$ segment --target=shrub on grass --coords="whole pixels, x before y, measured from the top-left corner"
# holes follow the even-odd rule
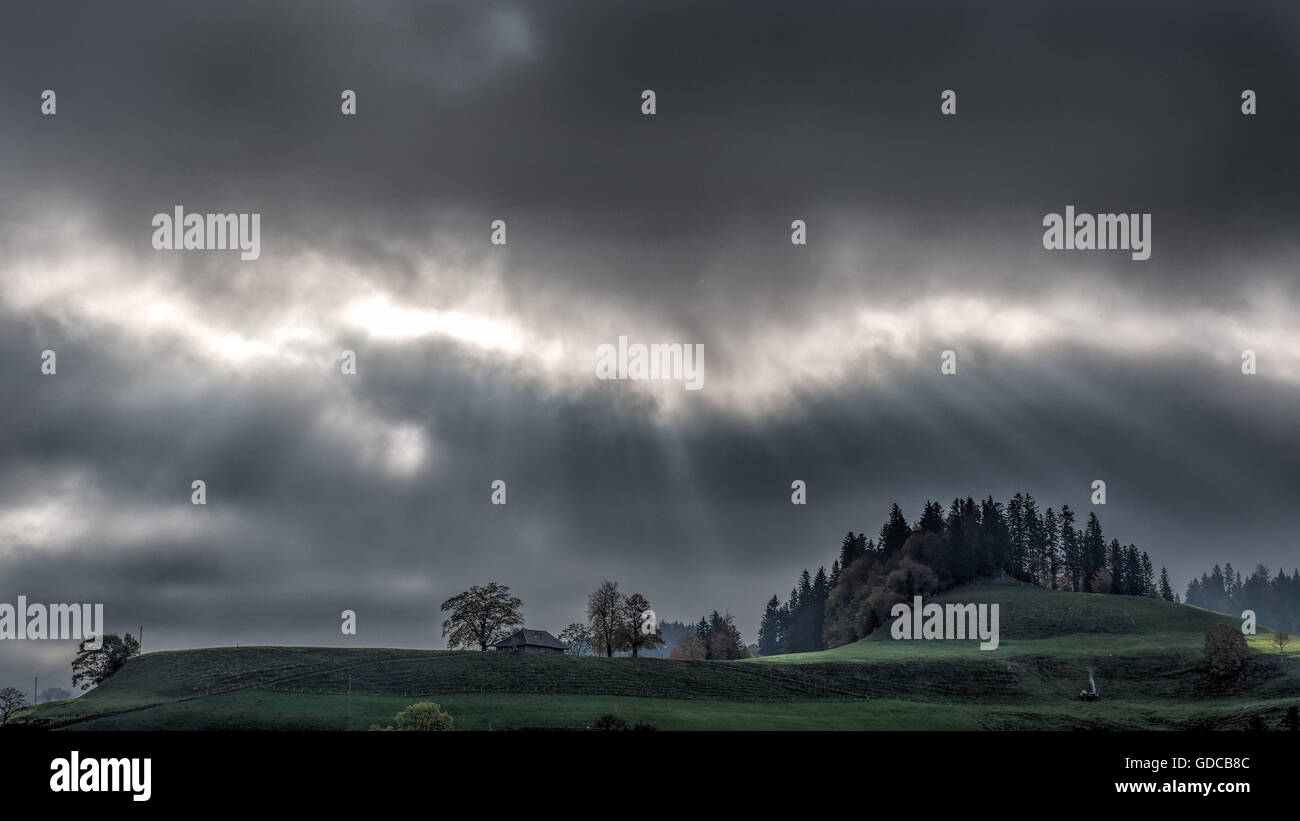
[[[613,714],[605,714],[596,720],[593,725],[593,729],[603,731],[620,731],[628,729],[626,721]]]
[[[447,731],[453,729],[453,717],[441,710],[438,704],[431,702],[419,702],[404,709],[395,716],[395,725],[397,731]]]
[[[1217,623],[1208,630],[1205,637],[1204,652],[1212,673],[1217,676],[1228,677],[1237,675],[1244,666],[1249,656],[1249,649],[1245,638],[1240,630],[1223,623]]]

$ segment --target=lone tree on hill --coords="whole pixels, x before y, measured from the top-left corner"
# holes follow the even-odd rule
[[[442,623],[442,635],[448,638],[448,649],[473,648],[476,644],[481,651],[486,651],[489,645],[506,637],[514,628],[522,626],[524,622],[521,611],[522,600],[510,595],[508,586],[491,582],[485,586],[475,586],[443,602],[440,609],[445,612],[450,611],[450,617]]]
[[[121,639],[115,634],[104,634],[102,645],[98,648],[91,648],[89,639],[82,640],[72,663],[74,687],[79,685],[82,691],[98,685],[118,671],[129,658],[139,655],[140,649],[138,641],[127,632]]]
[[[1216,623],[1206,633],[1204,651],[1212,673],[1219,676],[1234,676],[1243,668],[1249,655],[1249,649],[1245,638],[1239,629],[1223,623]]]
[[[8,687],[0,691],[0,724],[6,724],[12,713],[27,706],[27,701],[24,692],[16,688]]]

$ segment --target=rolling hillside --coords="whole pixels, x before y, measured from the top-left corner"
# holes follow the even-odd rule
[[[1255,652],[1239,681],[1227,686],[1207,675],[1201,650],[1205,630],[1220,620],[1236,625],[1236,619],[1192,607],[1139,598],[1058,593],[1005,582],[962,587],[939,600],[1000,603],[1001,647],[981,652],[974,641],[892,641],[886,632],[834,650],[737,662],[510,655],[420,650],[278,647],[219,648],[152,653],[132,660],[114,677],[81,698],[28,709],[17,720],[52,729],[364,729],[372,723],[388,724],[399,709],[419,699],[436,700],[456,718],[457,728],[585,727],[603,713],[616,713],[630,722],[646,720],[663,729],[1074,729],[1245,728],[1256,715],[1268,724],[1278,725],[1287,706],[1300,703],[1300,646],[1282,658],[1269,649],[1267,632],[1250,640]],[[1103,699],[1085,703],[1076,699],[1092,670]]]

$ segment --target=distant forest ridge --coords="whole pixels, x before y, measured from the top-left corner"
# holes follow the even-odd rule
[[[1107,542],[1095,511],[1079,528],[1075,512],[1067,505],[1040,511],[1037,499],[1026,493],[1016,493],[1005,505],[993,499],[955,498],[945,513],[941,503],[926,501],[920,519],[910,524],[896,503],[874,539],[848,531],[828,574],[823,566],[814,575],[803,569],[785,603],[773,594],[762,617],[758,645],[760,655],[817,651],[857,641],[888,622],[891,607],[916,595],[932,595],[977,579],[1004,575],[1048,589],[1151,597],[1179,602],[1163,566],[1157,575],[1148,553],[1114,538]]]
[[[1186,603],[1221,612],[1236,614],[1251,610],[1255,612],[1258,624],[1289,632],[1294,635],[1300,633],[1300,567],[1289,576],[1281,569],[1273,576],[1266,565],[1260,564],[1245,578],[1228,562],[1222,567],[1216,564],[1211,571],[1190,582],[1186,592]]]

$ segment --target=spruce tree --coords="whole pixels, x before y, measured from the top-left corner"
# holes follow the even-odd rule
[[[1124,550],[1116,538],[1112,538],[1109,550],[1110,568],[1112,577],[1110,593],[1121,594],[1126,592],[1125,565]]]
[[[824,567],[820,567],[812,583],[811,630],[810,643],[813,650],[825,650],[824,634],[826,615],[826,609],[830,588]]]
[[[1060,535],[1060,524],[1056,513],[1049,506],[1043,518],[1042,555],[1040,559],[1040,573],[1043,577],[1039,580],[1042,585],[1051,589],[1058,589],[1061,560]]]
[[[1075,527],[1074,511],[1067,505],[1062,505],[1060,516],[1060,543],[1066,581],[1069,591],[1078,592],[1081,588],[1081,582],[1083,571],[1083,563],[1082,546],[1079,532]]]
[[[760,655],[766,656],[780,654],[780,635],[781,609],[778,597],[774,594],[767,604],[761,620],[758,641]]]
[[[1007,504],[1006,514],[1009,541],[1008,562],[1008,572],[1015,578],[1023,578],[1023,569],[1025,562],[1025,547],[1026,543],[1024,509],[1024,499],[1022,494],[1017,492]]]
[[[851,530],[842,540],[839,561],[840,570],[847,569],[853,562],[865,552],[865,537],[856,535]]]
[[[1037,584],[1040,580],[1039,561],[1043,553],[1043,526],[1042,517],[1038,510],[1036,501],[1030,494],[1025,494],[1022,503],[1023,531],[1024,544],[1022,550],[1022,580]]]
[[[1106,545],[1099,520],[1094,512],[1090,512],[1088,521],[1085,527],[1083,551],[1084,560],[1083,573],[1085,588],[1096,573],[1106,568]]]
[[[1144,594],[1145,584],[1140,556],[1135,545],[1129,544],[1124,552],[1124,594],[1140,596]]]
[[[911,528],[899,507],[895,502],[892,506],[887,523],[881,527],[877,544],[885,558],[890,558],[904,545],[911,533]]]
[[[955,532],[960,538],[958,549],[962,581],[966,581],[991,575],[995,569],[991,555],[986,549],[981,537],[982,531],[981,512],[979,503],[969,496],[960,504],[960,514]]]
[[[1159,594],[1161,599],[1172,602],[1176,600],[1176,596],[1170,584],[1166,567],[1162,566],[1159,581]]]
[[[796,635],[795,644],[796,648],[795,652],[807,652],[817,649],[813,637],[815,621],[815,612],[817,604],[812,584],[812,578],[806,567],[801,573],[798,589],[799,606],[797,611],[794,631]]]
[[[1205,591],[1206,602],[1203,606],[1222,612],[1228,611],[1230,607],[1227,596],[1227,586],[1222,568],[1217,563],[1212,568]]]
[[[800,652],[800,632],[803,604],[800,600],[798,587],[791,589],[789,600],[784,608],[781,635],[781,647],[783,653]]]
[[[1141,552],[1141,567],[1143,583],[1142,588],[1141,595],[1152,598],[1157,596],[1158,590],[1152,562],[1146,550]]]
[[[942,508],[939,503],[927,500],[924,505],[922,515],[918,525],[921,532],[928,533],[942,533],[944,528],[944,518]]]
[[[1010,571],[1010,539],[1004,505],[994,500],[991,495],[981,503],[981,541],[984,551],[988,555],[994,569],[1002,571]]]

